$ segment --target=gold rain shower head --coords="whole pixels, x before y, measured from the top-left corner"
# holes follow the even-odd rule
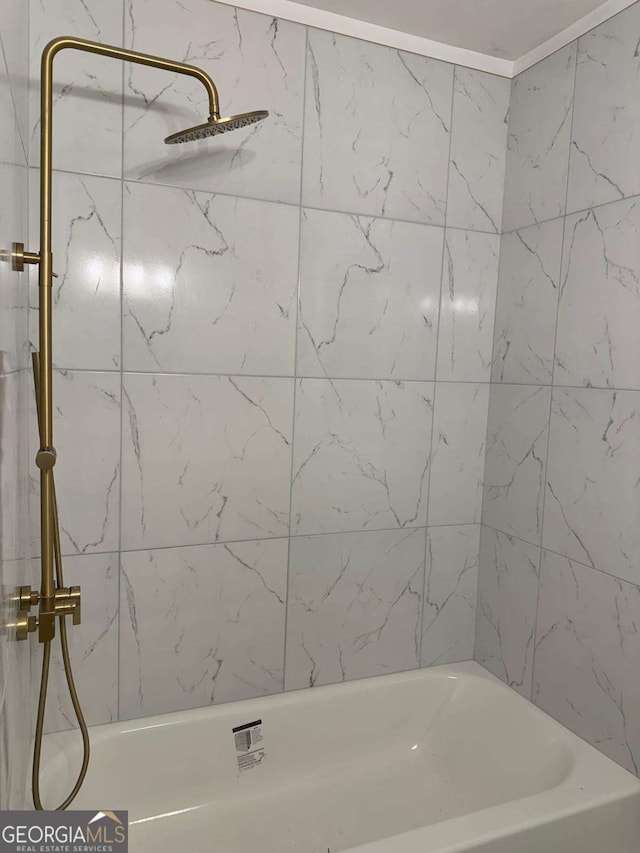
[[[173,144],[196,141],[215,135],[235,130],[258,122],[268,117],[270,112],[264,110],[258,110],[221,118],[214,116],[205,123],[172,134],[164,139],[166,144]]]

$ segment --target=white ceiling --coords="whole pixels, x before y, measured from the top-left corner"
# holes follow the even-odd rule
[[[451,45],[506,59],[515,60],[528,53],[600,6],[604,6],[604,0],[294,0],[299,3]]]
[[[221,2],[377,43],[510,77],[516,75],[632,4],[638,0],[218,0]]]

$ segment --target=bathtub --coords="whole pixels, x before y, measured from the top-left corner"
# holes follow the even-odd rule
[[[388,676],[92,728],[92,765],[74,808],[101,810],[129,809],[131,853],[294,853],[456,853],[467,850],[488,853],[637,853],[640,849],[640,782],[472,662]],[[43,790],[50,803],[70,785],[79,757],[77,733],[59,733],[46,736]]]

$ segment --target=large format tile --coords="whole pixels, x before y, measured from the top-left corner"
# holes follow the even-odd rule
[[[470,524],[480,522],[482,506],[482,494],[490,385],[486,384],[446,383],[437,383],[433,428],[433,440],[430,483],[428,521],[429,526],[449,524]]]
[[[488,422],[484,486],[483,522],[504,532],[536,544],[540,543],[545,480],[545,464],[551,390],[547,387],[538,388],[514,385],[493,385],[491,389]]]
[[[564,215],[569,154],[576,55],[576,44],[572,43],[532,67],[514,79],[511,92],[503,222],[504,230],[510,230]]]
[[[316,207],[444,225],[453,81],[453,66],[438,61],[320,30],[309,30],[308,42],[303,177],[303,203]]]
[[[538,594],[540,549],[483,526],[481,535],[475,651],[475,659],[514,689],[529,698],[531,693],[537,599]]]
[[[347,533],[324,536],[297,537],[291,540],[285,681],[285,689],[309,687],[414,668],[419,664],[420,623],[424,565],[425,530]]]
[[[204,86],[188,77],[131,65],[125,73],[124,168],[128,177],[166,184],[290,202],[299,202],[305,39],[305,28],[296,24],[206,0],[166,0],[159,15],[157,0],[126,0],[125,37],[126,47],[158,54],[198,66],[212,76],[218,88],[222,116],[261,109],[270,110],[269,119],[232,134],[194,143],[166,146],[163,141],[167,135],[207,120],[208,102]]]
[[[295,207],[148,185],[127,183],[124,198],[124,364],[127,371],[146,370],[193,373],[250,373],[262,375],[293,375],[295,336],[299,213]],[[162,210],[163,216],[148,218],[149,210]]]
[[[120,718],[127,718],[267,695],[282,691],[287,561],[287,540],[280,539],[122,554],[120,650]]]
[[[124,374],[122,538],[122,549],[200,544],[241,539],[282,536],[288,534],[293,394],[293,380],[261,378]]]
[[[64,50],[56,58],[54,64],[53,162],[54,168],[120,177],[122,169],[122,103],[123,65],[119,61],[75,50]],[[113,45],[122,45],[123,0],[81,0],[42,0],[30,4],[30,72],[31,88],[30,111],[30,165],[39,165],[40,109],[40,56],[46,44],[52,39],[61,35],[74,36]]]
[[[550,384],[552,379],[563,232],[563,219],[556,220],[506,234],[501,239],[499,284],[497,298],[492,376],[493,382],[519,382],[537,384]]]
[[[442,229],[410,223],[310,210],[303,211],[301,239],[301,281],[297,373],[302,376],[392,379],[434,379],[443,235]]]
[[[55,213],[52,220],[53,267],[58,277],[53,279],[53,358],[55,366],[64,369],[115,370],[120,368],[121,332],[120,276],[121,230],[121,182],[111,179],[56,172],[53,181],[53,205]],[[31,170],[30,242],[37,246],[39,226],[39,170]],[[38,267],[31,267],[30,301],[34,310],[38,304]],[[36,350],[38,345],[38,312],[33,310],[30,317],[31,339]]]
[[[430,439],[433,404],[433,383],[413,383],[308,379],[299,381],[296,402],[292,495],[292,532],[300,534],[418,526],[426,525]]]
[[[77,627],[67,618],[67,632],[72,669],[86,721],[90,726],[105,723],[118,719],[118,643],[119,559],[117,553],[65,557],[64,565],[66,585],[82,585],[82,623]],[[78,727],[70,700],[58,641],[53,646],[45,728],[48,732]],[[39,669],[41,655],[37,655]]]
[[[29,361],[28,354],[27,320],[28,310],[28,276],[26,272],[20,273],[13,271],[10,264],[0,262],[0,374],[11,372],[28,366]],[[25,166],[0,163],[0,249],[9,249],[14,241],[28,242],[27,203],[28,171]]]
[[[421,666],[429,666],[472,659],[474,652],[480,535],[480,525],[462,525],[427,529],[427,544],[422,631]]]
[[[55,371],[53,392],[55,401],[53,435],[58,457],[55,470],[62,550],[63,554],[79,554],[117,551],[119,544],[120,466],[120,375],[113,373]],[[32,524],[39,523],[39,479],[36,466],[32,464]],[[35,408],[32,403],[31,424],[32,457],[39,446]]]
[[[640,73],[640,60],[638,50],[638,32],[640,28],[640,6],[634,5],[581,37],[579,41],[567,210],[574,211],[640,193],[640,104],[637,96]]]
[[[26,371],[0,376],[0,506],[2,510],[0,517],[0,560],[15,561],[30,555],[26,547],[29,533],[27,465],[28,467],[28,394],[30,390]]]
[[[0,25],[0,99],[4,107],[3,91],[6,87],[10,94],[10,99],[15,109],[15,120],[8,112],[2,111],[3,120],[0,129],[0,141],[6,131],[19,137],[19,144],[24,156],[28,137],[29,103],[29,22],[30,15],[29,4],[19,0],[4,0]],[[3,160],[2,155],[2,148],[0,143],[0,162],[25,162],[22,158],[18,160]]]
[[[534,674],[533,699],[542,709],[635,774],[640,773],[640,685],[637,675],[637,662],[640,657],[640,635],[637,628],[640,617],[640,591],[637,587],[547,552],[543,551]]]
[[[638,473],[640,462],[640,392],[615,392],[598,389],[555,389],[553,393],[544,522],[544,547],[633,582],[640,583],[640,533],[637,521],[640,514],[640,496],[638,488]]]
[[[555,383],[560,384],[640,389],[640,339],[637,332],[640,319],[640,201],[636,199],[617,202],[588,212],[566,217],[563,266],[560,298],[556,352]]]
[[[494,321],[500,246],[500,238],[496,235],[448,229],[446,233],[442,280],[441,312],[438,343],[437,380],[486,382],[490,379]]]
[[[447,215],[447,225],[497,233],[501,232],[509,105],[511,84],[507,79],[466,68],[456,67],[455,73]]]

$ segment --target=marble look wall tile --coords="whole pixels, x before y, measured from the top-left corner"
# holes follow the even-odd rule
[[[66,49],[55,60],[53,99],[54,105],[53,161],[55,168],[78,172],[86,172],[120,177],[122,169],[122,105],[123,65],[112,59]],[[39,102],[40,60],[42,51],[50,40],[61,35],[74,36],[113,45],[122,45],[123,0],[81,0],[41,0],[30,4],[30,73],[31,87],[30,110],[30,165],[39,165],[40,106]]]
[[[637,152],[640,139],[640,109],[637,96],[640,61],[637,46],[640,23],[640,6],[632,6],[581,37],[578,43],[578,56],[568,194],[568,211],[575,211],[640,193],[640,159]]]
[[[279,539],[127,553],[122,554],[120,654],[120,719],[272,694],[282,690],[287,562],[287,539]]]
[[[0,141],[3,136],[3,131],[9,130],[19,138],[21,149],[26,152],[26,141],[28,137],[29,83],[29,5],[21,0],[4,0],[2,11],[2,20],[0,24],[0,92],[6,87],[9,91],[15,112],[15,119],[8,120],[9,112],[2,112],[3,119],[0,131]],[[12,160],[2,162],[25,162],[21,157],[20,161]]]
[[[295,207],[169,188],[127,183],[124,198],[124,361],[126,370],[156,370],[191,373],[246,373],[264,375],[293,375],[295,339],[299,212]],[[166,210],[166,215],[157,219],[147,217],[150,210]]]
[[[510,686],[529,699],[531,693],[537,599],[538,594],[540,549],[526,543],[483,526],[481,535],[477,615],[475,643],[475,659]]]
[[[288,534],[293,396],[293,380],[264,378],[124,374],[122,540],[123,549],[199,544],[260,537],[276,537]]]
[[[551,389],[547,387],[536,387],[512,385],[492,385],[489,407],[484,487],[483,522],[504,532],[536,544],[540,542],[545,481],[545,464]]]
[[[497,233],[501,232],[509,105],[511,86],[509,79],[457,66],[455,72],[449,182],[447,210],[447,225]]]
[[[564,215],[569,154],[576,55],[576,44],[572,43],[516,77],[512,83],[506,168],[503,222],[504,230],[511,230]]]
[[[414,668],[419,665],[420,624],[424,565],[425,530],[384,531],[301,537],[291,540],[285,681],[285,688],[289,690],[349,680]]]
[[[118,645],[119,559],[117,553],[66,557],[64,562],[65,580],[66,584],[80,584],[82,588],[82,621],[80,626],[72,626],[69,620],[67,631],[71,661],[79,695],[88,725],[95,725],[117,720],[118,708]],[[53,649],[45,726],[47,731],[58,731],[77,727],[77,721],[70,701],[58,642]],[[41,655],[37,654],[38,672],[41,665]]]
[[[302,220],[300,280],[301,284],[298,343],[298,375],[355,378],[434,379],[443,237],[442,229],[417,224],[305,209]]]
[[[293,23],[206,0],[166,0],[159,16],[157,0],[125,0],[125,46],[170,57],[196,65],[213,76],[219,91],[222,116],[260,109],[270,110],[269,119],[225,137],[185,145],[167,146],[162,141],[167,135],[205,121],[209,113],[206,93],[201,84],[186,77],[131,65],[125,72],[124,167],[126,176],[147,181],[295,203],[299,202],[303,91],[305,56],[305,28]]]
[[[28,403],[27,371],[21,371],[0,377],[0,561],[17,561],[30,555],[26,545],[29,533],[28,518],[28,482],[27,473],[28,431],[26,427]]]
[[[0,375],[27,367],[29,363],[27,325],[28,303],[28,283],[27,274],[14,272],[9,264],[0,262]],[[0,164],[0,248],[11,245],[16,240],[27,240],[27,199],[25,195],[28,183],[28,171],[25,166],[9,164]]]
[[[562,281],[561,285],[556,353],[555,382],[559,384],[625,388],[640,388],[640,343],[637,332],[640,316],[640,201],[636,199],[613,203],[566,219]]]
[[[54,442],[58,455],[55,472],[60,523],[62,554],[80,554],[117,551],[119,544],[120,456],[120,375],[113,373],[58,371],[54,371]],[[39,540],[39,479],[36,466],[31,464],[31,517],[34,539]],[[32,401],[30,419],[32,458],[39,446],[35,405]],[[40,548],[37,540],[33,547]]]
[[[299,534],[420,526],[426,525],[427,491],[434,384],[389,382],[308,379],[299,381],[297,388],[292,491],[292,532]]]
[[[437,383],[434,416],[428,519],[429,526],[452,524],[480,523],[490,385],[486,384],[448,383]]]
[[[499,281],[496,312],[492,378],[493,382],[519,382],[535,384],[550,384],[552,377],[563,232],[563,219],[559,219],[503,235],[501,240]]]
[[[637,587],[550,553],[543,551],[534,675],[533,700],[546,712],[635,774],[640,773],[640,689],[637,676],[637,662],[640,656],[640,637],[637,627],[640,616],[640,591]]]
[[[58,276],[53,282],[54,327],[53,352],[54,365],[59,368],[106,371],[120,369],[121,330],[120,282],[121,224],[121,183],[117,180],[55,172],[53,184],[53,202],[55,213],[52,223],[53,267]],[[39,170],[31,170],[30,179],[31,187],[30,226],[31,242],[37,245],[39,224]],[[38,348],[38,268],[32,267],[30,273],[30,298],[32,309],[30,319],[30,335],[34,350]]]
[[[640,496],[638,492],[638,473],[640,438],[640,392],[615,392],[598,389],[555,389],[553,393],[545,506],[544,547],[636,583],[640,583],[640,535],[637,522],[640,511]]]
[[[500,238],[496,235],[453,230],[446,230],[438,350],[437,379],[443,381],[469,381],[484,382],[490,379],[496,294],[498,277]]]
[[[421,663],[423,667],[473,659],[474,649],[480,534],[480,525],[463,525],[428,529],[425,576]]]
[[[446,202],[447,174],[453,86],[453,65],[320,30],[309,30],[308,42],[303,179],[303,203],[311,206],[444,225]]]

